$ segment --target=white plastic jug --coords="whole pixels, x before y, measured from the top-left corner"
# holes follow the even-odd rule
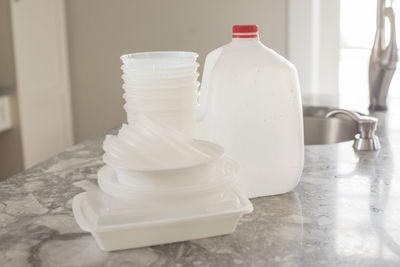
[[[232,42],[209,53],[206,59],[201,86],[198,115],[198,136],[215,142],[223,146],[227,154],[240,163],[239,186],[250,198],[285,193],[293,189],[298,183],[303,168],[304,154],[302,111],[300,88],[296,68],[287,60],[272,50],[262,44],[259,40],[257,25],[234,25],[233,29]]]

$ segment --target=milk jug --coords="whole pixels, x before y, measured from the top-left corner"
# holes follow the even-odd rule
[[[200,92],[198,115],[198,137],[208,139],[221,145],[225,148],[226,154],[240,163],[239,187],[251,198],[285,193],[293,189],[298,183],[303,168],[304,152],[302,108],[299,82],[295,66],[271,49],[260,43],[257,25],[233,25],[232,42],[209,53],[206,58]]]

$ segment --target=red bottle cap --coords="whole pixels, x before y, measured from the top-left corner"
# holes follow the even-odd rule
[[[258,37],[258,26],[256,25],[234,25],[232,29],[232,37],[235,38],[253,38]]]

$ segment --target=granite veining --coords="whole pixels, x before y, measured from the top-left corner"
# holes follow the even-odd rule
[[[102,252],[91,235],[82,231],[73,218],[71,207],[72,198],[78,193],[97,186],[96,173],[103,164],[101,159],[103,135],[75,146],[41,164],[0,182],[0,266],[172,266],[370,266],[400,266],[400,112],[394,110],[387,113],[376,114],[380,119],[378,134],[383,148],[377,152],[354,152],[350,142],[328,145],[306,146],[304,170],[299,185],[292,192],[276,196],[253,199],[254,212],[242,218],[235,232],[229,235],[164,245],[113,252]]]

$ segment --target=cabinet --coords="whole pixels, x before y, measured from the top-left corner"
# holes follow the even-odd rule
[[[6,95],[1,96],[0,94],[0,133],[5,131],[11,129],[12,126],[11,121],[11,113],[10,100],[10,96]]]
[[[14,73],[13,78],[15,87],[17,123],[15,127],[19,128],[20,147],[22,156],[23,167],[28,168],[64,150],[73,144],[73,134],[70,95],[65,19],[64,0],[5,0],[7,2],[10,32],[11,32],[13,61]]]

